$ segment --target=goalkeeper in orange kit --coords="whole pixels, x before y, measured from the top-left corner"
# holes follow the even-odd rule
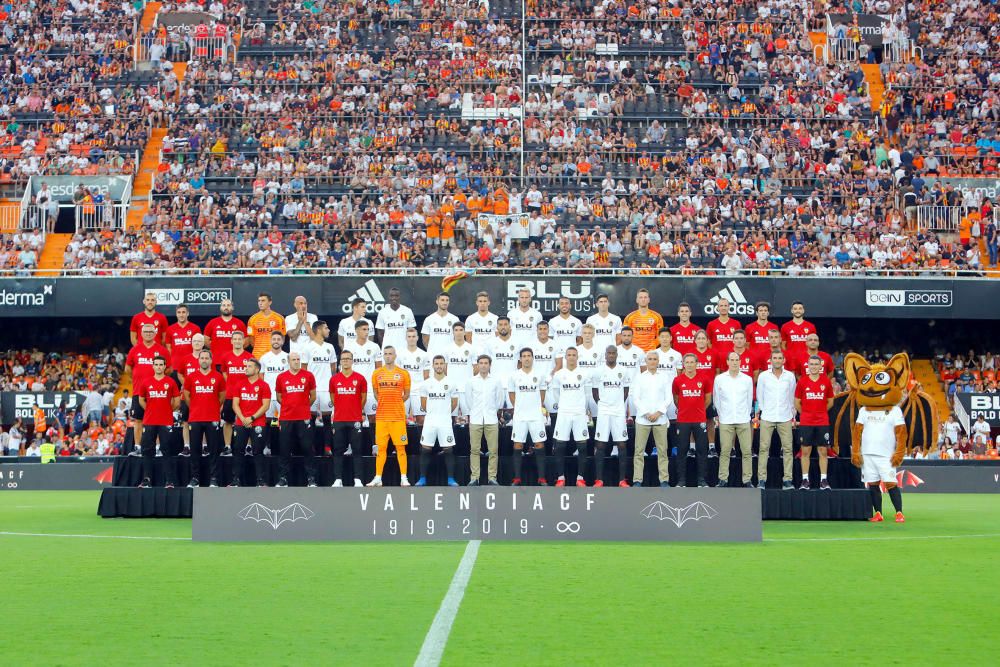
[[[410,389],[410,378],[407,371],[395,365],[396,353],[392,346],[387,346],[383,351],[384,365],[373,372],[371,385],[377,404],[375,419],[376,470],[375,476],[367,486],[374,487],[382,487],[382,474],[387,458],[388,449],[390,438],[395,446],[401,477],[400,486],[410,486],[407,477],[407,463],[406,446],[408,442],[405,406],[409,397]]]

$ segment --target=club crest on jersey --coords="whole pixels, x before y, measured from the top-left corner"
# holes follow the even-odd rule
[[[582,381],[582,375],[580,374],[577,375],[577,380],[580,381]]]
[[[618,377],[620,380],[623,376],[623,374],[619,372],[618,375]]]
[[[454,439],[453,436],[450,435],[446,437],[446,442],[451,443],[455,440]]]
[[[405,434],[400,437],[400,442],[402,443],[406,443],[407,441],[407,437]]]

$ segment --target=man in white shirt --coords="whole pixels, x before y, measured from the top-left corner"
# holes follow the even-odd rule
[[[452,425],[452,415],[458,405],[458,389],[452,379],[446,374],[447,364],[444,356],[436,355],[432,361],[433,375],[421,385],[421,406],[425,414],[420,443],[422,447],[420,465],[420,476],[415,486],[426,486],[428,471],[436,443],[442,448],[446,466],[448,486],[459,486],[454,477],[454,450],[455,440]]]
[[[578,365],[583,371],[586,377],[593,377],[603,363],[603,351],[594,343],[595,333],[595,327],[591,324],[584,324],[581,328],[582,343],[577,346],[578,358]],[[592,420],[597,418],[597,405],[593,398],[592,394],[588,391],[588,413]]]
[[[514,343],[518,348],[531,345],[536,336],[537,326],[543,319],[541,313],[531,306],[531,291],[525,287],[518,291],[518,303],[516,308],[510,310],[507,315],[510,321]]]
[[[792,428],[795,411],[794,403],[796,384],[794,373],[784,369],[785,356],[781,349],[770,351],[770,370],[762,371],[758,376],[756,389],[758,405],[757,417],[760,424],[760,434],[758,464],[758,488],[762,489],[766,488],[767,472],[773,434],[777,430],[781,447],[783,463],[783,490],[790,490],[794,488],[792,479],[794,458],[793,453]]]
[[[593,397],[598,406],[595,434],[595,487],[603,487],[603,469],[608,443],[613,442],[620,448],[619,465],[619,486],[628,487],[626,441],[627,443],[626,406],[631,380],[630,374],[617,363],[618,347],[610,344],[605,351],[605,365],[597,371],[591,382]]]
[[[388,291],[388,306],[379,311],[375,324],[378,338],[383,349],[387,346],[392,346],[399,350],[403,349],[407,346],[406,335],[408,329],[416,327],[416,321],[412,310],[408,307],[401,304],[401,292],[399,288],[393,287]]]
[[[628,375],[630,385],[636,382],[641,373],[646,371],[644,351],[632,343],[633,337],[633,330],[627,326],[622,326],[619,336],[621,342],[617,347],[617,363]],[[627,416],[631,417],[635,416],[634,396],[630,395],[626,404]],[[616,455],[612,451],[612,456]]]
[[[559,406],[553,436],[553,456],[556,462],[557,477],[555,486],[560,487],[565,486],[565,457],[571,437],[577,446],[578,470],[576,485],[583,487],[586,483],[582,474],[590,435],[587,413],[589,401],[593,399],[590,389],[591,375],[584,369],[578,366],[579,352],[574,345],[565,349],[565,366],[556,372],[552,379],[550,393],[553,404]]]
[[[599,294],[595,302],[598,312],[589,316],[586,322],[595,328],[594,344],[601,350],[606,350],[608,345],[618,345],[618,336],[622,327],[622,319],[618,316],[609,312],[610,301],[608,296],[604,294]]]
[[[477,311],[466,318],[465,327],[467,341],[473,344],[475,350],[480,353],[485,352],[487,346],[491,339],[495,336],[497,329],[498,316],[490,311],[490,298],[488,292],[482,291],[476,295]]]
[[[569,347],[578,345],[581,341],[581,331],[583,324],[579,319],[571,314],[571,303],[569,297],[561,297],[558,303],[559,313],[549,320],[549,333],[556,344],[557,350],[560,354]]]
[[[545,410],[543,406],[549,377],[535,371],[533,367],[533,353],[530,347],[524,347],[519,352],[521,368],[513,373],[508,383],[508,392],[510,401],[514,408],[512,421],[513,461],[514,472],[512,486],[520,486],[524,447],[530,435],[533,446],[539,485],[543,486],[547,485],[545,477],[545,445],[547,437],[545,423]]]
[[[491,358],[491,374],[498,380],[505,389],[509,380],[517,369],[519,350],[515,345],[512,339],[509,318],[502,316],[497,320],[497,335],[488,341],[483,352]],[[505,409],[514,408],[505,394]]]
[[[425,318],[422,325],[421,332],[425,349],[432,357],[439,354],[444,355],[453,339],[453,331],[452,326],[460,319],[449,312],[450,296],[444,292],[440,292],[436,298],[436,311]]]
[[[339,324],[337,333],[338,337],[338,343],[341,350],[346,349],[346,343],[356,340],[357,324],[360,322],[365,322],[371,327],[372,323],[364,317],[366,311],[367,303],[365,299],[361,298],[355,298],[352,302],[352,315],[342,319]]]
[[[644,473],[644,458],[650,434],[652,434],[657,456],[659,484],[662,488],[669,487],[669,450],[668,437],[669,419],[668,414],[673,406],[672,389],[673,377],[668,376],[666,372],[660,370],[660,358],[657,350],[651,350],[645,354],[645,363],[646,371],[641,374],[630,393],[635,396],[636,419],[635,434],[635,447],[633,459],[633,487],[641,487]]]
[[[261,376],[270,389],[272,398],[276,395],[276,378],[283,372],[288,369],[288,353],[282,350],[284,339],[281,333],[276,331],[272,333],[270,339],[271,349],[264,353],[260,359],[261,369]],[[272,400],[266,413],[267,419],[274,419],[278,413],[278,401]],[[308,359],[307,351],[313,341],[310,336],[302,346],[300,356],[304,355],[304,358]]]
[[[406,345],[402,348],[397,348],[397,365],[407,371],[411,381],[410,396],[407,402],[407,413],[411,421],[419,424],[423,422],[423,413],[420,398],[420,388],[423,382],[430,377],[431,357],[427,352],[419,348],[417,344],[419,335],[415,328],[411,328],[406,333]]]
[[[464,387],[475,372],[475,357],[472,344],[466,341],[465,328],[461,322],[456,322],[452,325],[453,339],[443,355],[445,359],[447,367],[446,371],[449,378],[454,384],[459,397],[458,405],[455,416],[462,415],[462,422],[469,412],[464,397]]]
[[[369,339],[370,323],[364,319],[356,321],[356,335],[354,340],[346,343],[344,348],[353,354],[353,370],[364,376],[369,388],[372,383],[372,375],[376,369],[382,366],[383,357],[381,348],[373,341]],[[374,391],[369,391],[364,410],[366,416],[374,415],[377,405],[377,401],[374,395]]]
[[[484,353],[477,358],[477,372],[466,386],[466,400],[469,409],[470,451],[470,477],[469,486],[480,486],[482,441],[485,437],[488,456],[488,484],[492,486],[498,485],[497,477],[498,473],[499,411],[503,409],[506,399],[505,385],[490,373],[492,364],[490,357]]]
[[[726,356],[727,372],[716,376],[713,386],[713,404],[716,409],[721,445],[717,488],[729,486],[729,475],[730,459],[735,439],[738,439],[742,461],[742,487],[752,487],[752,439],[751,416],[753,409],[754,388],[753,379],[740,370],[740,355],[732,350]]]
[[[308,304],[306,298],[300,295],[295,297],[294,304],[295,312],[285,317],[285,329],[289,339],[290,351],[302,354],[311,342],[312,326],[318,319],[316,315],[308,312]],[[277,402],[272,401],[272,406]]]
[[[311,408],[312,413],[317,416],[317,425],[323,429],[324,444],[328,444],[328,431],[332,406],[329,390],[329,382],[336,370],[337,358],[333,345],[327,342],[330,332],[328,324],[322,320],[317,320],[312,326],[312,338],[302,359],[302,368],[313,374],[316,384],[316,398]]]
[[[973,434],[973,443],[981,443],[987,446],[989,445],[991,437],[991,428],[989,423],[985,421],[984,415],[980,414],[977,419],[973,424],[971,429]]]
[[[562,359],[556,343],[549,335],[549,326],[547,322],[542,321],[537,324],[537,334],[535,339],[531,341],[530,346],[533,352],[534,368],[537,372],[544,374],[547,380],[550,380],[555,371],[561,367]],[[556,411],[551,396],[547,394],[544,408],[551,413]]]

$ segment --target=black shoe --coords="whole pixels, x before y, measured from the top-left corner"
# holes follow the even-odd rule
[[[754,488],[754,485],[749,480],[742,485],[745,488]]]
[[[803,479],[799,488],[801,490],[810,490],[810,483],[808,479]]]
[[[681,479],[676,482],[675,487],[678,488],[686,488],[687,486],[686,480]]]
[[[191,454],[189,446],[185,446],[179,454],[180,457],[190,457]]]
[[[238,478],[234,478],[230,483],[228,486],[231,488],[237,488],[241,486],[240,481]]]
[[[175,488],[175,484],[172,482],[167,482],[164,487],[166,489],[173,489]]]
[[[230,457],[232,456],[232,452],[231,447],[225,447],[220,456],[225,457]]]
[[[219,487],[217,479],[213,478],[210,481],[209,487],[211,488],[215,488]]]
[[[709,450],[708,454],[708,458],[718,458],[718,453],[715,447],[710,447]]]
[[[468,484],[469,487],[475,487],[480,485],[480,483],[478,479],[471,479]]]
[[[311,488],[315,488],[318,486],[316,480],[314,479],[310,479],[307,484],[307,487]]]
[[[670,485],[669,481],[663,481],[659,483],[660,488],[668,488],[671,486]]]
[[[832,488],[829,483],[826,479],[820,481],[820,490],[831,490]]]
[[[761,490],[767,489],[766,488],[766,481],[762,480],[761,479],[758,483],[757,488]]]
[[[634,481],[633,480],[632,485],[633,488],[642,487],[642,482],[640,481]]]
[[[725,488],[729,486],[728,480],[723,480],[719,479],[716,485],[716,488]],[[699,486],[701,486],[701,483],[699,483]]]
[[[200,482],[197,478],[193,478],[189,481],[188,488],[196,488],[200,486]]]
[[[288,483],[286,478],[280,478],[276,486],[276,487],[280,488],[284,488],[288,487]]]
[[[698,481],[698,485],[697,483],[698,488],[706,488],[710,487],[706,480],[703,479]]]
[[[147,478],[143,478],[141,482],[139,483],[138,488],[151,488],[151,484],[149,479]]]
[[[257,486],[259,488],[267,488],[268,486],[266,482],[262,481],[258,481]]]
[[[794,490],[794,484],[790,481],[785,480],[787,481],[783,481],[782,486],[782,490]]]
[[[491,486],[499,486],[499,482],[495,479],[491,479],[489,480],[488,481],[488,485]]]

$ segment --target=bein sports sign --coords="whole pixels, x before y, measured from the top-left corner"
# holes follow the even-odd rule
[[[953,290],[924,290],[908,289],[902,290],[880,289],[866,289],[866,305],[873,307],[949,307],[953,306]]]

